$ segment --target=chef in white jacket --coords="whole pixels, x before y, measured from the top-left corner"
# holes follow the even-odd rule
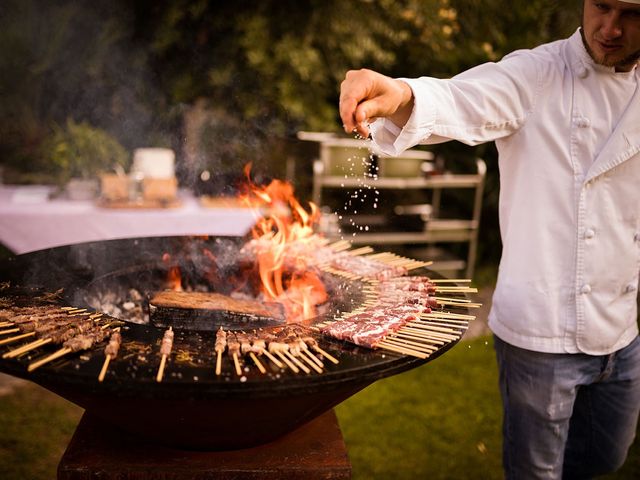
[[[349,71],[341,86],[340,113],[346,131],[368,136],[370,129],[377,147],[393,156],[417,144],[434,144],[454,139],[472,145],[494,140],[499,151],[500,191],[499,215],[503,250],[489,324],[495,337],[504,410],[503,432],[504,436],[503,462],[507,478],[585,478],[619,469],[634,438],[640,406],[640,347],[636,306],[640,258],[640,0],[584,0],[582,25],[571,37],[527,50],[515,51],[496,63],[483,64],[449,79],[393,79],[369,70]]]

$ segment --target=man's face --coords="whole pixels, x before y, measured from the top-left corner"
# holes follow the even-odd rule
[[[614,67],[619,71],[627,71],[631,70],[640,57],[640,5],[616,0],[585,0],[584,4],[582,30],[583,38],[589,53],[596,63],[610,67]]]

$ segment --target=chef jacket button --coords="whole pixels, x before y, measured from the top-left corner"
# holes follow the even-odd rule
[[[586,284],[582,286],[580,292],[583,294],[588,294],[590,293],[592,289],[590,285],[588,284]]]
[[[578,127],[582,128],[586,128],[590,126],[591,124],[590,120],[588,118],[584,117],[579,117],[576,122]]]
[[[587,67],[583,64],[577,65],[576,72],[578,76],[578,77],[583,79],[587,77],[588,75],[588,71]]]
[[[625,293],[631,293],[636,291],[637,287],[635,284],[627,284],[625,288]]]
[[[584,238],[586,239],[590,239],[594,237],[595,236],[595,232],[593,229],[589,228],[585,230],[584,234]]]

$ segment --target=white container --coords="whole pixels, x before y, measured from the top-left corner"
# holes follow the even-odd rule
[[[175,177],[175,154],[173,150],[165,148],[139,148],[134,151],[133,162],[131,169],[131,174],[138,174],[145,178],[166,179]]]

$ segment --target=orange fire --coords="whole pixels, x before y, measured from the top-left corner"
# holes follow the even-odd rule
[[[319,219],[319,211],[315,204],[310,202],[310,212],[306,211],[295,198],[293,186],[289,183],[274,179],[269,185],[262,187],[253,183],[250,178],[250,163],[244,169],[248,182],[248,191],[239,198],[257,213],[256,224],[251,232],[258,245],[256,259],[261,282],[262,292],[266,299],[283,303],[287,312],[288,321],[298,321],[316,316],[315,306],[327,300],[327,295],[323,283],[317,274],[308,268],[303,257],[287,258],[286,251],[293,243],[309,242],[313,234],[313,227]]]
[[[172,261],[171,257],[168,253],[164,253],[162,257],[163,262],[169,267],[166,279],[167,287],[169,289],[177,291],[183,291],[181,274],[179,265],[171,265]]]

